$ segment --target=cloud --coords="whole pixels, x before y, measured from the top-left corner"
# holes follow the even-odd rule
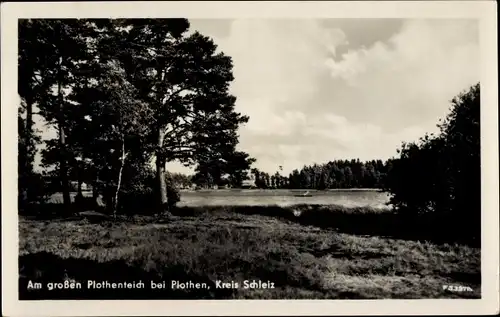
[[[360,44],[375,24],[383,25],[384,21],[369,21],[357,20],[359,26],[356,30],[350,22],[349,38],[341,28],[343,22],[332,28],[321,20],[233,20],[225,38],[214,38],[221,50],[233,58],[235,80],[231,88],[237,99],[237,110],[251,117],[249,123],[240,129],[240,148],[257,158],[257,167],[273,173],[280,164],[288,172],[305,164],[320,163],[335,159],[385,159],[395,155],[402,141],[416,140],[425,133],[434,131],[438,119],[446,114],[452,97],[479,79],[478,27],[476,21],[462,20],[408,20],[397,23],[399,29],[394,29],[392,34],[379,41],[370,40],[369,45],[353,47],[348,42]]]
[[[459,92],[479,80],[479,54],[477,22],[465,20],[408,20],[403,25],[402,29],[385,43],[379,41],[370,47],[351,51],[343,55],[341,61],[337,62],[332,59],[327,60],[326,64],[330,71],[333,79],[330,83],[337,88],[330,92],[337,103],[336,112],[353,121],[369,122],[380,126],[386,131],[398,131],[409,125],[419,126],[432,129],[438,117],[443,117],[448,109],[448,101]]]
[[[228,38],[215,39],[221,50],[233,58],[235,80],[231,87],[231,91],[237,98],[237,110],[250,117],[249,123],[240,129],[241,141],[241,148],[257,158],[257,167],[270,171],[275,171],[279,165],[295,166],[306,163],[303,159],[309,151],[302,145],[294,145],[299,140],[311,143],[311,139],[301,132],[308,126],[309,117],[302,107],[308,107],[308,103],[312,101],[311,96],[321,93],[317,84],[320,75],[325,72],[324,60],[329,56],[335,55],[337,46],[346,44],[345,35],[340,29],[325,29],[316,20],[236,20],[232,22]]]
[[[301,108],[297,111],[288,110],[290,104],[306,105],[311,95],[318,93],[317,80],[316,76],[324,67],[322,62],[328,52],[334,53],[335,47],[345,41],[345,35],[339,30],[330,31],[322,28],[313,20],[237,20],[232,23],[229,37],[217,41],[223,51],[234,59],[234,72],[235,80],[231,87],[232,93],[238,97],[237,109],[250,116],[250,120],[247,126],[242,130],[242,134],[248,133],[263,134],[273,133],[278,134],[290,134],[295,127],[306,119]]]

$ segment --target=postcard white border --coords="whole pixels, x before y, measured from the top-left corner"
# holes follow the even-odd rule
[[[322,1],[278,2],[172,2],[149,2],[1,3],[1,98],[2,106],[1,145],[2,161],[2,313],[7,316],[120,315],[329,315],[356,315],[477,314],[498,314],[499,301],[498,276],[499,261],[498,142],[498,113],[497,32],[496,1],[432,1],[426,2],[410,1],[333,2]],[[474,300],[329,300],[258,300],[128,301],[18,301],[18,269],[17,164],[17,54],[17,18],[70,18],[74,17],[112,18],[129,17],[241,18],[472,18],[480,20],[481,71],[481,119],[482,147],[481,155],[483,191],[482,196],[482,299]]]

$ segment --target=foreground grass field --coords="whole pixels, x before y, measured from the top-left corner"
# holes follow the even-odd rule
[[[294,208],[262,207],[232,209],[225,207],[180,209],[177,216],[168,221],[147,217],[135,217],[116,221],[84,219],[64,220],[32,220],[20,217],[20,299],[61,298],[100,298],[183,299],[206,298],[229,299],[307,299],[448,298],[480,298],[480,249],[463,245],[426,242],[395,235],[391,238],[364,234],[366,230],[352,235],[340,216],[361,217],[372,215],[377,219],[389,219],[388,211],[354,209],[350,210],[321,207],[302,206]],[[51,290],[26,290],[27,282],[60,282],[65,278],[85,282],[86,280],[131,281],[143,280],[147,289],[137,290]],[[201,282],[210,286],[206,289],[170,289],[171,280]],[[241,287],[244,280],[257,280],[274,283],[274,289],[245,289]],[[311,219],[317,214],[317,219],[327,219],[321,213],[337,213],[339,227],[327,226]],[[239,282],[240,288],[216,288],[216,280]],[[444,285],[469,287],[473,291],[455,292],[443,290]],[[150,280],[158,282],[166,281],[167,289],[149,290]],[[369,226],[360,222],[360,227]]]

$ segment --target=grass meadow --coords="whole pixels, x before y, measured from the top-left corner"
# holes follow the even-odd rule
[[[173,218],[168,220],[146,216],[125,217],[114,220],[88,216],[71,219],[34,219],[19,217],[20,241],[19,267],[20,273],[20,299],[378,299],[387,298],[408,299],[431,298],[480,298],[481,281],[480,266],[480,247],[442,241],[432,234],[440,228],[429,228],[429,219],[406,218],[388,209],[304,204],[292,206],[195,206],[178,208]],[[122,281],[167,281],[168,287],[164,289],[121,290],[108,290],[26,290],[27,281],[56,282],[65,279],[80,281],[93,280]],[[216,280],[241,283],[245,280],[272,281],[275,289],[221,289],[216,287]],[[170,280],[201,282],[209,285],[209,289],[170,289]],[[443,289],[444,285],[471,287],[468,292],[453,292]]]

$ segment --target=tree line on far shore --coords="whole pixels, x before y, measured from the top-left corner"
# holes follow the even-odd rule
[[[332,189],[357,188],[376,188],[383,189],[387,174],[391,167],[391,160],[384,161],[378,160],[363,162],[358,159],[350,160],[335,160],[322,164],[316,164],[293,170],[288,176],[282,176],[279,170],[273,176],[255,169],[251,170],[254,176],[256,186],[260,188],[266,188],[315,189],[319,190]]]
[[[240,187],[243,180],[252,180],[245,186],[260,189],[314,189],[318,190],[335,189],[362,188],[374,188],[383,189],[386,179],[388,173],[391,168],[393,159],[384,161],[380,160],[374,160],[363,162],[358,159],[350,160],[335,160],[322,164],[316,164],[304,166],[300,169],[295,169],[287,175],[283,171],[280,165],[277,171],[271,174],[260,170],[257,168],[249,168],[248,165],[242,164],[238,172],[248,173],[248,175],[237,174],[238,178],[230,174],[223,175],[219,172],[221,164],[215,164],[211,166],[206,166],[204,170],[198,169],[194,175],[184,175],[177,172],[174,177],[177,184],[182,187],[187,187],[193,184],[199,187],[206,188],[219,187]]]

